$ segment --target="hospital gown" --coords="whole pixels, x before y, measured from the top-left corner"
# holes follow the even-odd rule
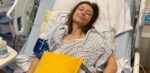
[[[112,51],[112,50],[106,41],[105,37],[102,33],[98,33],[95,29],[91,29],[86,33],[85,37],[79,39],[69,40],[67,41],[63,40],[63,38],[66,34],[67,36],[68,31],[68,27],[66,25],[62,25],[56,29],[55,30],[55,31],[47,36],[47,41],[48,39],[47,43],[49,44],[49,51],[53,51],[59,53],[65,54],[75,57],[83,57],[84,59],[83,65],[84,65],[86,69],[89,73],[93,73],[102,72],[104,68],[104,64],[107,60],[110,55],[111,55]]]

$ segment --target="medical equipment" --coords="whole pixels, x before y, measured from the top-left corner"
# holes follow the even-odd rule
[[[150,11],[149,13],[145,13],[144,16],[144,20],[145,24],[150,25]]]
[[[13,29],[11,30],[15,32],[12,34],[16,35],[27,36],[29,33],[32,25],[32,21],[31,16],[34,5],[34,1],[36,0],[15,0],[13,5],[9,10],[7,13],[7,17],[11,19],[14,19],[13,23],[13,27],[12,25]]]
[[[143,14],[144,14],[144,10],[145,10],[145,4],[146,4],[146,0],[142,0],[140,1],[139,14],[138,14],[139,17],[138,17],[138,20],[135,28],[135,35],[134,35],[134,38],[135,38],[135,51],[134,51],[135,52],[135,55],[134,55],[134,66],[133,66],[133,73],[139,73],[139,69],[140,69],[140,52],[138,51],[140,47],[140,40],[141,40],[142,28],[143,27]],[[135,37],[136,36],[136,37]]]
[[[17,55],[17,52],[12,48],[8,46],[7,45],[8,55],[6,58],[0,58],[0,69],[12,62],[13,62],[13,61]]]
[[[116,32],[118,32],[118,33],[116,37],[117,48],[116,51],[117,59],[120,63],[122,60],[121,67],[120,65],[121,71],[120,69],[121,73],[123,71],[127,73],[131,72],[130,68],[131,52],[131,38],[132,38],[130,33],[131,29],[131,28],[126,27],[128,29],[122,31],[125,27],[126,25],[130,25],[130,19],[127,18],[130,18],[126,16],[126,18],[122,18],[121,16],[119,20],[123,21],[119,23],[120,25],[118,26],[119,25],[113,25],[117,22],[119,21],[115,20],[114,20],[111,26],[112,27],[117,30],[120,30]],[[65,5],[61,5],[59,5],[64,3],[58,3],[56,4],[54,3],[60,0],[41,0],[39,8],[35,19],[34,24],[32,28],[32,30],[28,39],[26,43],[22,49],[20,53],[20,54],[24,54],[29,56],[33,55],[33,51],[32,51],[36,41],[37,41],[39,35],[39,31],[40,25],[41,24],[43,19],[44,19],[44,12],[46,9],[55,10],[57,10],[53,8],[57,8],[59,7],[54,7],[58,5],[63,6]],[[101,13],[104,13],[101,15],[107,15],[107,6],[108,8],[107,3],[105,6],[105,3],[99,2],[102,7],[101,8]],[[122,8],[126,10],[124,11],[120,11],[119,14],[121,14],[122,13],[126,15],[127,14],[128,16],[128,14],[130,15],[130,10],[128,9],[128,5],[129,4],[125,3],[127,5],[123,5],[123,7],[126,6],[126,8]],[[136,56],[135,59],[136,62],[135,63],[134,61],[135,65],[139,64],[139,58],[140,60],[139,53],[140,52],[136,52],[135,55]],[[109,16],[111,16],[109,15],[104,17],[102,16],[101,20],[106,19],[106,21],[103,21],[104,25],[107,24],[105,25],[109,24],[108,17]],[[121,6],[116,7],[116,6],[115,2],[117,2],[117,0],[116,0],[111,3],[112,2],[108,3],[111,4],[115,3],[113,4],[115,5],[109,6],[110,7],[114,7],[119,8],[117,7],[121,7]],[[135,68],[134,66],[134,71],[138,71],[133,73],[138,73],[139,67],[140,66],[136,66]],[[106,2],[110,0],[98,0],[96,1],[101,1]],[[123,24],[125,21],[126,23],[123,27],[121,24]],[[111,15],[112,15],[115,10],[111,10],[112,14]],[[121,44],[123,40],[124,42],[125,40],[124,44]],[[114,14],[115,16],[116,17],[115,13],[116,14],[118,14],[114,12],[115,14]],[[110,8],[110,9],[114,9],[115,8]],[[125,0],[121,0],[119,1],[123,1]],[[129,12],[125,12],[125,11],[129,11]],[[122,20],[120,19],[124,19],[125,20]],[[78,0],[74,0],[76,1],[78,1]],[[132,6],[132,5],[133,4],[129,5]],[[113,18],[113,17],[114,16],[110,17]],[[121,26],[121,28],[119,27],[120,26]],[[140,36],[138,33],[137,34]],[[73,1],[75,1],[73,0],[71,0]],[[64,2],[66,2],[65,0]],[[71,2],[70,4],[72,4]],[[127,19],[129,20],[126,20]],[[122,45],[119,45],[120,44]]]
[[[0,39],[0,58],[4,58],[8,56],[7,46],[7,42],[4,40]]]
[[[148,0],[147,0],[145,4],[144,14],[143,18],[144,20],[144,24],[149,24],[150,26],[150,4],[149,6],[150,1]]]
[[[41,58],[44,51],[48,50],[49,49],[48,45],[45,40],[39,39],[38,39],[35,46],[33,50],[35,54],[38,58]]]

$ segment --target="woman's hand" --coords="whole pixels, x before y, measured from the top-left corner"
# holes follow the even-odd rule
[[[37,66],[40,60],[39,58],[35,57],[32,61],[32,62],[27,72],[28,73],[33,73]]]

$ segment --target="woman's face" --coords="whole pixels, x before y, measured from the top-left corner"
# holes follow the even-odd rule
[[[77,24],[81,24],[79,25],[83,26],[89,23],[93,15],[93,11],[92,7],[87,4],[83,4],[79,5],[75,12],[73,16],[73,22]]]

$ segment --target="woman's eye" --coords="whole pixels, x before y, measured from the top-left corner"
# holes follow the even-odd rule
[[[90,16],[92,15],[89,13],[85,13]]]
[[[80,9],[78,10],[83,11],[83,9]]]

